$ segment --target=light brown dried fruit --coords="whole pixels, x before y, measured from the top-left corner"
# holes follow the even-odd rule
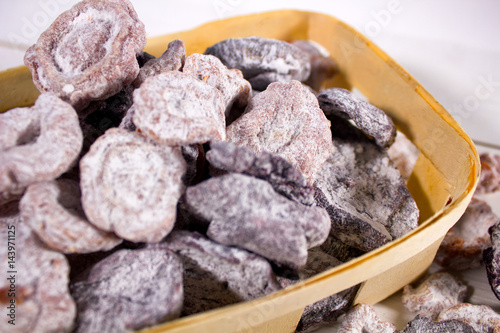
[[[337,333],[369,332],[370,333],[395,333],[399,331],[392,323],[383,321],[379,318],[373,307],[367,304],[358,304],[347,313],[345,317],[341,319],[340,325],[337,330]]]
[[[391,159],[400,172],[403,179],[408,180],[412,172],[420,152],[416,146],[401,132],[397,131],[395,142],[391,145],[387,151],[388,154]]]
[[[483,251],[487,248],[491,246],[491,240],[488,231],[491,226],[500,221],[500,218],[493,212],[491,207],[484,201],[473,197],[468,206],[465,212],[459,220],[448,232],[442,242],[434,260],[441,266],[458,270],[462,270],[476,268],[481,266]]]
[[[82,201],[82,205],[89,221],[102,230],[113,231],[120,237],[135,242],[158,242],[172,230],[175,219],[177,202],[183,191],[184,187],[181,179],[186,169],[186,165],[179,148],[175,148],[159,145],[135,132],[114,128],[109,130],[94,143],[89,151],[80,162]]]
[[[333,149],[330,124],[319,107],[318,101],[313,94],[298,81],[292,81],[288,83],[280,83],[276,82],[269,85],[267,89],[252,98],[243,115],[227,127],[227,140],[239,145],[248,147],[257,153],[268,151],[286,159],[295,167],[299,169],[306,177],[311,185],[314,181],[316,173],[321,167]]]
[[[168,145],[186,145],[196,143],[202,143],[212,140],[218,141],[226,138],[224,111],[225,107],[222,94],[219,90],[190,75],[175,71],[171,71],[150,77],[134,92],[134,102],[135,112],[133,116],[133,122],[140,132],[160,143]]]
[[[86,219],[81,205],[79,184],[73,180],[61,179],[57,181],[35,183],[29,186],[20,202],[20,209],[23,219],[40,238],[43,242],[53,249],[65,253],[85,253],[109,250],[123,241],[111,233],[99,230]]]
[[[174,40],[168,44],[167,50],[158,58],[151,59],[144,64],[141,68],[137,77],[132,84],[136,87],[138,87],[143,83],[146,78],[160,73],[177,70],[181,70],[183,68],[186,57],[186,51],[185,46],[183,41],[179,40]]]
[[[68,104],[51,94],[41,94],[32,108],[15,108],[0,115],[0,203],[21,194],[28,185],[40,181],[48,181],[56,178],[68,170],[76,162],[82,146],[82,133],[75,110]]]
[[[467,294],[467,286],[450,274],[445,272],[439,272],[431,275],[427,278],[415,288],[410,285],[405,286],[403,290],[402,301],[404,307],[412,313],[421,315],[435,320],[441,311],[455,305],[463,302]]]
[[[500,155],[489,153],[480,153],[481,170],[481,174],[479,182],[476,189],[476,193],[480,194],[483,193],[491,193],[496,191],[500,189]]]
[[[139,71],[136,53],[143,49],[146,43],[146,37],[144,25],[138,18],[129,0],[115,0],[111,1],[95,0],[85,0],[75,5],[69,10],[61,14],[40,37],[35,45],[28,49],[25,56],[25,63],[31,70],[35,86],[42,92],[51,92],[73,105],[76,110],[82,110],[90,101],[104,99],[120,91],[124,85],[131,83],[136,77]]]
[[[484,305],[475,305],[467,303],[461,303],[443,310],[439,315],[437,319],[439,321],[455,319],[466,323],[476,330],[479,333],[500,333],[500,315],[494,311],[491,307]]]

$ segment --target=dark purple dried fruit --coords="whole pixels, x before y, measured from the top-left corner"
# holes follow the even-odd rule
[[[361,303],[352,308],[341,321],[337,333],[369,332],[378,333],[394,333],[399,332],[393,323],[382,321],[379,317],[373,307],[367,304],[363,304]],[[424,331],[419,331],[420,333],[424,333]]]
[[[500,315],[490,307],[485,305],[475,305],[468,303],[461,303],[443,310],[439,315],[437,321],[452,320],[459,320],[469,325],[477,331],[481,333],[497,333],[500,328]]]
[[[498,222],[491,227],[490,226],[489,232],[492,246],[486,249],[483,254],[483,258],[486,268],[486,270],[490,286],[496,297],[500,300],[500,222]]]
[[[408,323],[406,327],[401,333],[451,333],[449,332],[458,333],[478,333],[471,326],[463,322],[456,320],[447,320],[435,322],[428,318],[427,317],[418,315],[413,320]]]

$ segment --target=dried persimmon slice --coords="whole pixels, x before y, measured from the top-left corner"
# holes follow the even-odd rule
[[[122,238],[135,242],[158,242],[172,230],[176,215],[176,208],[177,202],[184,189],[182,178],[186,168],[186,164],[179,148],[161,146],[137,133],[122,129],[114,128],[109,130],[92,145],[89,151],[80,161],[80,182],[82,194],[82,206],[89,221],[102,230],[113,231]]]
[[[101,0],[86,0],[76,4],[69,10],[61,14],[39,38],[36,44],[29,48],[25,55],[25,63],[31,71],[35,85],[41,92],[51,92],[73,105],[77,111],[81,110],[93,100],[102,100],[120,91],[124,85],[131,83],[138,76],[139,68],[136,53],[143,49],[146,43],[146,37],[144,24],[138,18],[131,4],[128,0],[105,1]]]

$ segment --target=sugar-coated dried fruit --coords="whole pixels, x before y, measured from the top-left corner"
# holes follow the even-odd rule
[[[380,146],[386,148],[390,146],[394,142],[396,135],[396,128],[391,118],[383,111],[367,102],[358,99],[348,90],[340,88],[331,88],[322,91],[317,97],[321,108],[327,116],[335,116],[350,119],[365,133],[374,139],[375,143]]]
[[[134,250],[123,249],[113,253],[93,266],[87,274],[71,285],[71,293],[77,305],[77,316],[75,332],[127,332],[134,331],[166,321],[177,318],[180,314],[183,302],[182,263],[176,255],[169,251],[152,247]]]
[[[408,180],[412,172],[418,158],[420,152],[416,146],[407,138],[403,132],[397,131],[395,142],[391,145],[387,151],[389,156],[395,165],[402,175],[403,179]]]
[[[251,84],[253,89],[261,91],[266,89],[269,84],[273,82],[288,82],[292,80],[305,81],[309,76],[311,68],[309,57],[306,53],[297,47],[283,41],[258,37],[240,38],[228,39],[215,44],[205,50],[205,54],[213,55],[220,59],[224,65],[231,69],[237,69],[241,70],[244,76]]]
[[[146,36],[144,24],[139,20],[129,0],[115,0],[111,1],[95,0],[85,0],[76,4],[69,10],[61,14],[46,31],[41,34],[36,44],[29,48],[25,56],[24,62],[31,71],[35,85],[41,92],[52,92],[75,107],[78,111],[87,106],[90,101],[104,99],[119,92],[123,86],[132,82],[136,77],[139,71],[139,67],[136,57],[136,53],[143,49],[146,43]]]
[[[464,301],[468,290],[467,286],[450,274],[445,272],[439,272],[433,274],[428,277],[415,288],[410,285],[405,286],[403,290],[402,301],[404,307],[412,313],[421,315],[435,320],[441,311]]]
[[[1,242],[4,246],[0,247],[0,264],[5,268],[3,277],[0,281],[0,303],[4,311],[3,317],[0,323],[0,332],[72,332],[76,309],[75,304],[70,295],[68,287],[69,279],[69,267],[66,259],[63,254],[47,249],[25,223],[19,213],[17,200],[11,202],[0,206],[0,226],[3,230],[0,237]]]
[[[484,250],[483,254],[483,258],[486,268],[487,277],[492,290],[496,297],[500,300],[500,221],[491,226],[489,232],[492,246]]]
[[[337,330],[337,333],[387,333],[394,333],[399,332],[393,323],[382,321],[379,317],[373,307],[367,304],[357,304],[341,319],[340,324]]]
[[[235,145],[230,142],[225,141],[223,142],[215,142],[210,145],[211,149],[207,152],[206,157],[207,161],[214,167],[231,172],[237,172],[253,176],[268,181],[273,187],[275,191],[290,199],[301,203],[310,206],[314,204],[314,188],[307,181],[302,173],[294,167],[285,159],[277,155],[264,151],[257,153],[246,147],[240,147]]]
[[[136,126],[133,122],[133,117],[135,112],[135,108],[133,104],[126,112],[121,121],[117,128],[119,128],[131,131],[135,131],[136,130]]]
[[[491,193],[496,191],[500,189],[500,155],[497,154],[487,153],[480,154],[481,172],[480,178],[475,193],[479,194],[484,193]]]
[[[220,307],[242,301],[253,299],[267,295],[281,289],[276,279],[271,266],[267,260],[260,256],[242,249],[226,246],[215,242],[196,232],[180,231],[174,231],[167,238],[165,242],[160,244],[178,255],[183,264],[184,270],[183,280],[185,293],[182,315],[188,315]]]
[[[451,332],[456,333],[479,333],[469,325],[461,321],[457,320],[446,320],[437,322],[430,319],[426,317],[421,315],[417,315],[413,320],[408,323],[406,327],[401,333],[447,333]]]
[[[350,246],[346,244],[341,241],[334,235],[336,233],[331,230],[329,235],[325,242],[320,246],[322,250],[326,253],[342,262],[346,262],[350,260],[360,256],[365,253],[365,252],[358,249]]]
[[[316,42],[309,40],[296,40],[291,42],[291,44],[299,48],[307,54],[311,65],[311,69],[309,77],[304,83],[306,84],[315,90],[320,90],[322,85],[325,80],[330,79],[338,72],[338,67],[334,60],[330,58],[330,56],[327,50]]]
[[[28,185],[40,181],[48,181],[56,178],[68,170],[76,162],[82,146],[82,133],[75,110],[68,104],[51,94],[42,94],[37,99],[34,106],[30,108],[16,108],[0,114],[0,204],[20,195]]]
[[[143,51],[138,51],[140,52],[136,53],[136,58],[140,68],[142,68],[149,60],[153,59],[157,58],[156,57],[147,52]]]
[[[170,71],[150,77],[134,92],[134,102],[135,112],[133,116],[133,122],[140,132],[160,143],[168,145],[187,145],[195,143],[203,143],[209,141],[225,140],[226,136],[225,114],[224,113],[225,107],[222,94],[219,90],[190,75],[177,71]]]
[[[233,104],[238,108],[242,108],[246,106],[252,94],[252,88],[249,82],[245,80],[240,70],[236,69],[228,69],[217,57],[210,55],[204,55],[195,53],[187,57],[183,71],[185,73],[193,76],[218,89],[223,95],[225,106],[225,116],[233,118],[230,114]]]
[[[287,159],[292,165],[300,170],[312,185],[316,174],[332,151],[332,136],[329,122],[320,108],[316,97],[298,81],[292,81],[288,83],[271,83],[268,88],[251,99],[243,115],[227,127],[227,140],[232,142],[239,146],[247,146],[257,153],[267,151]]]
[[[206,180],[186,190],[186,201],[196,215],[201,216],[210,222],[207,233],[210,238],[222,244],[237,246],[254,252],[261,255],[280,266],[298,269],[306,264],[307,256],[307,249],[322,244],[327,236],[330,229],[330,223],[328,215],[323,209],[315,207],[308,207],[290,200],[276,193],[268,182],[252,177],[240,174],[228,174]]]
[[[456,320],[461,321],[469,325],[479,333],[496,333],[500,332],[500,315],[490,307],[485,305],[475,305],[467,303],[462,303],[444,310],[440,313],[437,320],[439,321],[452,320]]]
[[[86,155],[80,160],[80,183],[82,194],[82,206],[89,221],[102,230],[115,232],[119,237],[135,242],[158,242],[172,230],[176,215],[176,207],[178,199],[182,195],[184,188],[182,177],[186,169],[186,165],[179,148],[162,146],[144,137],[138,133],[116,128],[112,128],[97,140]]]
[[[23,219],[46,245],[55,250],[65,253],[85,253],[109,250],[123,241],[112,233],[99,230],[86,219],[80,202],[80,190],[78,182],[68,179],[61,179],[56,181],[34,183],[29,186],[20,202],[20,209]]]
[[[471,269],[480,267],[482,263],[483,251],[487,248],[491,246],[491,240],[488,231],[491,226],[500,221],[500,219],[492,210],[488,203],[482,200],[473,197],[468,206],[465,212],[454,226],[448,231],[443,240],[436,255],[435,261],[443,267],[459,270]]]
[[[160,73],[177,70],[182,70],[184,63],[186,59],[186,51],[184,43],[182,40],[174,40],[168,44],[167,50],[163,53],[160,57],[151,59],[144,64],[140,69],[139,74],[132,84],[136,87],[138,87],[143,83],[145,79],[151,76],[156,75]]]

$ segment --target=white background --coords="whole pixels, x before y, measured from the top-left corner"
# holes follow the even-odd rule
[[[131,0],[140,18],[145,23],[149,37],[189,29],[206,22],[227,17],[279,9],[299,9],[326,13],[343,20],[371,39],[410,73],[452,114],[476,143],[484,142],[493,145],[500,145],[500,38],[500,1],[494,0],[473,1],[469,0],[371,0],[346,1],[334,0],[327,1],[313,0],[304,1],[236,0],[179,1],[141,0]],[[59,13],[71,7],[77,1],[71,0],[0,0],[0,70],[22,65],[24,52]],[[492,295],[488,288],[483,270],[462,274],[474,288],[473,300],[494,306],[500,304]],[[380,314],[404,327],[408,314],[402,314],[398,294],[377,307]]]

